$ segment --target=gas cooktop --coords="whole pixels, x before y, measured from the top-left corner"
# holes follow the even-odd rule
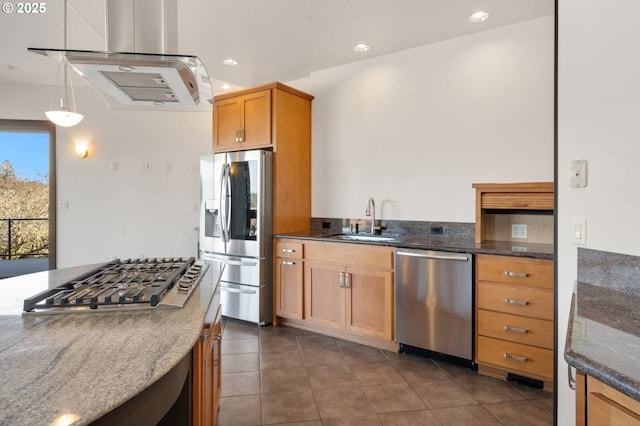
[[[114,260],[56,287],[51,288],[24,300],[24,314],[113,311],[162,308],[182,308],[205,274],[209,266],[206,262],[198,262],[193,258],[168,258]]]

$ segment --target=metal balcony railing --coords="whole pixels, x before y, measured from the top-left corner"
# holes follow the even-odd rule
[[[48,218],[6,218],[0,220],[0,259],[39,258],[48,257],[49,253],[49,241]]]

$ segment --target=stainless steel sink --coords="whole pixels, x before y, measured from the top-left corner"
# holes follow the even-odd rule
[[[385,235],[357,234],[344,234],[337,236],[337,238],[346,240],[350,240],[372,242],[392,242],[397,240],[397,237],[393,236]]]

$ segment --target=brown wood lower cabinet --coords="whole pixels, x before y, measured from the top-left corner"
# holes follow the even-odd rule
[[[479,373],[500,378],[511,377],[518,380],[534,380],[543,384],[544,389],[553,390],[553,359],[553,264],[551,260],[479,254],[476,258],[476,359]]]
[[[578,372],[576,379],[576,425],[581,426],[587,425],[608,426],[617,426],[621,425],[630,426],[640,426],[640,401],[635,400],[627,396],[594,378]]]
[[[213,322],[204,326],[193,350],[193,424],[197,426],[212,426],[216,425],[221,389],[221,346],[222,326],[220,306],[218,306]]]
[[[303,319],[303,313],[303,243],[276,240],[274,244],[274,251],[276,258],[274,267],[275,279],[275,293],[274,297],[275,305],[275,312],[277,316],[284,318]]]
[[[351,267],[308,261],[305,265],[305,293],[306,321],[323,326],[341,329],[361,335],[388,340],[393,340],[393,275],[391,271]]]
[[[333,329],[340,337],[373,339],[387,346],[394,344],[394,265],[394,248],[362,244],[337,243],[306,240],[276,239],[274,244],[276,256],[275,273],[276,318],[291,320],[287,324],[330,334]]]

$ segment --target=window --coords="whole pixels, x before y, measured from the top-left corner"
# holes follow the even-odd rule
[[[47,121],[15,120],[0,120],[0,197],[2,201],[0,205],[0,277],[12,276],[49,269],[56,268],[55,231],[56,227],[55,214],[55,126]]]

